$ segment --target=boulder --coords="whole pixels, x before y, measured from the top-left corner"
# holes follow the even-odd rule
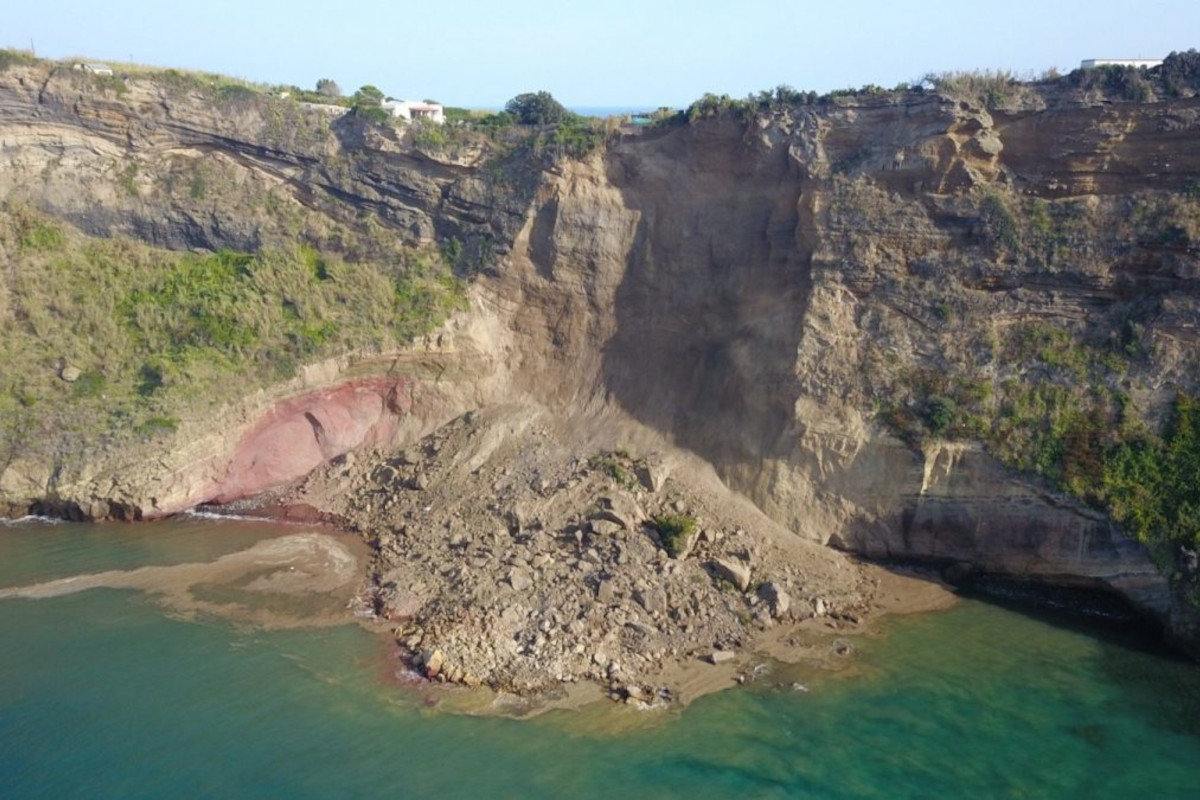
[[[634,530],[646,519],[645,514],[636,501],[632,497],[622,494],[600,498],[601,510],[595,514],[595,519],[603,519],[616,523],[626,530]]]
[[[596,597],[597,602],[604,604],[612,604],[615,600],[615,585],[613,581],[609,580],[601,580],[597,588]]]
[[[767,582],[760,588],[759,595],[768,605],[772,616],[779,618],[787,615],[790,609],[790,597],[780,585],[774,582]]]
[[[509,571],[508,580],[513,589],[517,591],[525,591],[532,587],[533,583],[532,579],[525,569],[518,567],[514,567]]]
[[[648,612],[653,614],[665,611],[667,605],[665,592],[659,588],[651,588],[651,589],[636,591],[633,598]]]
[[[622,529],[622,525],[609,519],[601,518],[594,519],[589,523],[592,533],[602,536],[610,536],[615,534]]]
[[[708,657],[709,662],[715,665],[726,663],[735,659],[736,653],[732,651],[722,650],[714,650]]]
[[[711,564],[718,577],[727,580],[741,591],[745,591],[749,588],[751,579],[751,570],[749,565],[739,560],[729,559],[715,559]]]
[[[78,380],[81,376],[81,370],[74,366],[68,365],[63,367],[60,373],[61,379],[69,383],[72,383]]]
[[[433,649],[425,652],[422,657],[423,664],[426,676],[430,678],[436,677],[442,670],[444,663],[444,654],[438,649]]]
[[[653,458],[647,460],[646,464],[636,467],[635,473],[640,483],[648,490],[653,493],[661,491],[669,476],[670,471],[661,460]]]

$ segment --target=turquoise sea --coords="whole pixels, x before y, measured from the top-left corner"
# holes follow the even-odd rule
[[[153,596],[129,590],[96,589],[50,599],[0,599],[0,798],[862,798],[1200,798],[1200,666],[1165,653],[1149,642],[965,600],[949,611],[895,620],[883,636],[860,639],[853,674],[825,675],[777,666],[757,683],[701,699],[683,712],[641,712],[607,704],[577,712],[555,712],[527,721],[459,716],[426,707],[415,694],[382,681],[389,667],[379,641],[356,626],[268,631],[167,611]],[[280,528],[256,523],[186,521],[142,526],[0,525],[0,588],[110,569],[210,560],[281,532]]]

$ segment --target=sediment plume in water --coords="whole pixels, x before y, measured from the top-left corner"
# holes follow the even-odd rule
[[[359,559],[346,544],[327,534],[306,532],[270,539],[212,561],[84,574],[18,587],[0,588],[0,599],[14,598],[37,599],[56,597],[96,588],[133,589],[156,595],[169,610],[184,616],[211,614],[240,623],[269,628],[308,627],[343,623],[347,620],[346,605],[351,600],[359,578]]]

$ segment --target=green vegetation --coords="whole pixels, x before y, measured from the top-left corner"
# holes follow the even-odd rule
[[[110,92],[119,97],[127,94],[129,90],[125,81],[121,76],[115,75],[98,75],[94,74],[89,76],[93,84],[103,92]]]
[[[632,489],[638,485],[638,480],[629,466],[627,454],[615,452],[605,455],[593,456],[589,461],[589,467],[604,472],[617,484],[627,489]]]
[[[1036,77],[1023,78],[1008,70],[975,70],[931,73],[912,83],[904,82],[890,89],[873,84],[830,91],[823,95],[810,91],[801,91],[785,85],[751,94],[742,99],[708,93],[693,103],[673,121],[695,121],[706,118],[724,116],[747,120],[758,113],[769,113],[808,106],[924,93],[930,91],[947,98],[993,109],[1018,105],[1056,84],[1113,99],[1142,102],[1161,97],[1190,97],[1200,93],[1200,51],[1190,50],[1168,54],[1162,66],[1151,70],[1118,66],[1075,71],[1063,77],[1053,68]]]
[[[0,441],[0,464],[18,453],[51,456],[61,463],[79,463],[90,449],[109,447],[116,441],[170,432],[189,411],[207,409],[293,375],[299,365],[339,352],[384,350],[422,335],[463,304],[465,286],[434,249],[388,251],[371,263],[349,264],[303,247],[258,252],[176,253],[125,240],[89,239],[22,206],[0,206],[0,265],[5,278],[0,285]],[[62,377],[67,366],[79,373],[72,382]]]
[[[1114,517],[1146,543],[1164,541],[1194,550],[1200,549],[1200,399],[1182,394],[1176,402],[1162,439],[1146,433],[1136,434],[1110,447],[1105,454],[1102,486],[1106,504]]]
[[[1200,538],[1200,402],[1186,394],[1179,395],[1162,439],[1149,432],[1128,396],[1113,387],[1125,366],[1125,357],[1104,348],[1081,344],[1065,330],[1038,323],[1017,326],[1008,337],[1001,358],[1010,378],[954,376],[930,370],[907,373],[901,393],[902,401],[880,411],[880,417],[914,444],[928,438],[979,440],[999,459],[1015,469],[1040,476],[1092,506],[1107,511],[1139,539],[1168,558],[1174,546],[1197,547]]]
[[[567,110],[548,91],[522,93],[508,101],[504,113],[476,121],[474,127],[499,131],[514,124],[538,129],[531,131],[525,130],[521,135],[520,144],[536,154],[549,154],[553,159],[566,156],[581,157],[591,152],[605,141],[606,133],[600,121],[582,117]]]
[[[1144,102],[1152,98],[1154,91],[1154,85],[1148,71],[1142,68],[1118,65],[1109,65],[1086,70],[1082,69],[1072,72],[1070,76],[1071,83],[1080,89],[1101,91],[1104,95],[1137,102]]]
[[[1184,52],[1174,52],[1168,55],[1158,71],[1165,93],[1171,97],[1177,97],[1194,95],[1200,88],[1200,51],[1192,49]]]
[[[654,516],[652,523],[664,548],[670,556],[675,557],[681,555],[696,527],[696,519],[688,515],[672,513],[667,513]]]
[[[36,61],[35,57],[26,51],[8,48],[0,48],[0,73],[15,65],[26,64],[31,64]]]
[[[1182,192],[1143,194],[1122,199],[1119,213],[1112,215],[1105,225],[1099,225],[1087,205],[1079,201],[1049,202],[992,189],[981,192],[976,198],[981,232],[996,256],[1033,268],[1050,268],[1097,257],[1102,252],[1128,252],[1137,247],[1163,247],[1188,248],[1200,241],[1200,206],[1185,187]]]
[[[986,107],[995,108],[1017,97],[1025,84],[1019,80],[1013,72],[1005,70],[973,70],[967,71],[932,73],[924,77],[922,83],[931,84],[936,92],[946,97],[958,100],[963,100]]]
[[[1137,376],[1146,374],[1151,343],[1146,327],[1163,309],[1153,297],[1116,305],[1099,324],[1032,317],[1013,321],[991,320],[980,326],[942,309],[944,301],[929,301],[929,317],[942,323],[928,328],[959,343],[948,362],[904,371],[877,416],[915,446],[931,439],[979,441],[1006,465],[1042,478],[1086,503],[1111,514],[1170,571],[1182,548],[1195,549],[1200,542],[1200,402],[1182,386],[1161,427],[1152,425],[1150,414],[1133,400],[1145,394]],[[1146,253],[1171,253],[1193,248],[1200,239],[1200,204],[1186,186],[1183,190],[1114,198],[1097,208],[1074,200],[1047,201],[993,188],[973,198],[984,251],[1022,273],[1037,276],[1095,273],[1101,264],[1144,258]],[[989,268],[976,264],[969,269],[985,273]]]
[[[382,91],[372,85],[363,85],[351,98],[351,110],[355,115],[375,124],[387,124],[391,119],[390,114],[380,106],[385,98]]]
[[[562,122],[572,115],[549,92],[543,91],[519,94],[507,102],[505,111],[513,117],[517,123],[525,125],[548,125]]]

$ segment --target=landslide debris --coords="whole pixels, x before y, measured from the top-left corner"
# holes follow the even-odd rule
[[[852,628],[870,613],[876,577],[842,554],[789,537],[746,503],[715,493],[658,453],[639,457],[620,449],[580,452],[568,431],[541,410],[526,406],[502,406],[469,413],[400,451],[363,452],[316,472],[283,500],[310,504],[367,536],[374,551],[370,587],[361,604],[391,628],[407,662],[430,679],[528,694],[545,693],[574,682],[593,681],[606,685],[612,697],[640,702],[680,696],[672,672],[680,662],[724,663],[752,648],[766,630],[818,617],[823,630]],[[654,520],[687,520],[689,531],[670,551]]]

